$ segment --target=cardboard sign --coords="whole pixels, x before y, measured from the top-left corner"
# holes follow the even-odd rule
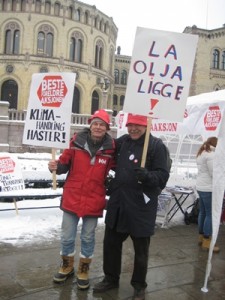
[[[70,139],[71,113],[74,89],[76,74],[72,73],[41,73],[39,74],[34,74],[32,78],[26,121],[24,129],[23,142],[25,144],[48,147],[61,149],[68,148]]]
[[[160,118],[165,120],[178,121],[182,121],[188,95],[196,49],[198,40],[198,36],[189,34],[169,32],[149,29],[138,27],[136,33],[128,80],[123,111],[143,115],[154,118]]]
[[[7,154],[2,154],[0,157],[0,192],[8,192],[22,190],[25,188],[22,174],[18,161],[14,158],[11,157]]]
[[[174,134],[189,135],[187,134],[196,135],[201,135],[205,138],[212,136],[218,136],[220,129],[222,121],[222,117],[225,113],[225,89],[208,93],[204,93],[194,96],[188,98],[185,111],[184,116],[183,122],[173,122],[161,119],[153,119],[152,121],[151,132],[155,135]],[[126,123],[127,117],[127,113],[120,111],[116,117],[117,129],[117,136],[127,133]]]

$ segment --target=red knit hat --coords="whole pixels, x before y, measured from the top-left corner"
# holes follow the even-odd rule
[[[97,118],[95,119],[99,119],[103,121],[107,124],[108,128],[109,131],[110,127],[110,120],[109,115],[106,111],[102,109],[103,110],[99,110],[95,111],[93,115],[89,118],[88,123],[88,124],[92,124],[90,123],[94,120],[93,119]]]
[[[147,117],[145,116],[133,114],[129,113],[127,119],[126,126],[130,124],[134,124],[138,125],[147,126]]]

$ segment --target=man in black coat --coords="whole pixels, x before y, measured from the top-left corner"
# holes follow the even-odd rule
[[[140,167],[141,163],[147,124],[147,117],[138,115],[128,114],[127,124],[128,134],[122,136],[116,140],[116,162],[115,177],[112,181],[109,188],[110,194],[110,198],[107,205],[107,212],[105,220],[106,225],[105,230],[103,256],[103,268],[105,276],[103,280],[95,285],[93,291],[96,292],[104,292],[110,289],[118,288],[121,270],[122,248],[123,243],[129,235],[133,242],[134,249],[135,253],[133,275],[132,273],[131,284],[134,288],[134,294],[133,299],[138,300],[145,298],[145,290],[147,286],[146,280],[149,252],[150,238],[154,233],[158,202],[158,196],[167,183],[169,177],[168,158],[168,151],[161,139],[154,137],[150,135],[145,168]]]

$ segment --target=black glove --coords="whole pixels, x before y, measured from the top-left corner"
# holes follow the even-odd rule
[[[138,181],[143,182],[145,182],[148,178],[148,170],[142,167],[138,167],[133,170],[136,172],[136,176],[138,180]]]

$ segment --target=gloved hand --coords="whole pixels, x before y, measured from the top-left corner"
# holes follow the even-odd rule
[[[133,170],[136,172],[136,176],[138,180],[138,181],[143,182],[147,180],[148,178],[148,170],[142,167],[138,167]]]

